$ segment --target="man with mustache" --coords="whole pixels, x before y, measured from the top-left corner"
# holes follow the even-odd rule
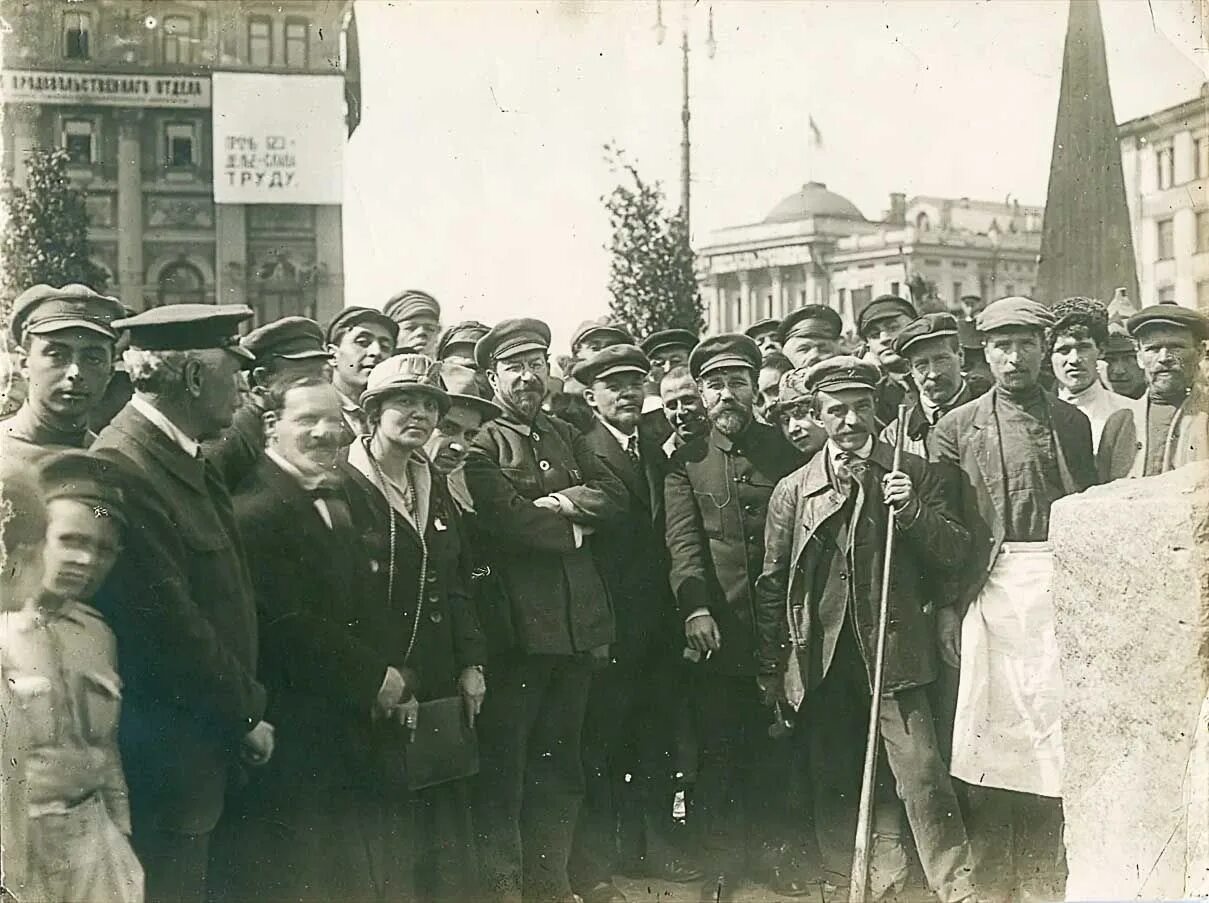
[[[755,678],[757,674],[753,585],[762,568],[766,505],[776,483],[803,463],[806,458],[785,440],[778,429],[755,420],[753,407],[761,356],[757,345],[745,335],[725,334],[706,339],[694,349],[689,361],[712,426],[708,435],[682,446],[672,455],[665,483],[666,539],[671,561],[671,582],[681,615],[687,648],[700,660],[694,692],[701,743],[697,796],[702,832],[702,861],[711,867],[701,891],[701,900],[730,900],[743,873],[755,870],[776,892],[802,894],[809,888],[795,870],[796,838],[780,836],[779,804],[787,777],[782,750],[769,743],[768,712],[762,705]]]
[[[1088,418],[1092,428],[1093,446],[1098,449],[1104,424],[1112,414],[1129,406],[1130,400],[1107,389],[1100,381],[1098,363],[1108,340],[1108,312],[1104,305],[1092,299],[1073,297],[1060,302],[1051,309],[1056,321],[1049,333],[1050,361],[1057,386],[1058,397],[1080,409]]]
[[[1209,338],[1209,319],[1199,312],[1167,303],[1146,308],[1127,320],[1127,326],[1138,347],[1137,360],[1146,377],[1147,391],[1141,398],[1130,401],[1127,409],[1112,415],[1104,425],[1098,464],[1106,479],[1147,476],[1165,472],[1188,463],[1209,459],[1209,401],[1198,374],[1204,355],[1204,344]]]
[[[52,448],[87,448],[95,438],[88,428],[88,415],[99,402],[113,373],[116,332],[111,324],[126,314],[119,300],[104,296],[79,283],[58,288],[47,285],[34,285],[14,300],[9,329],[27,385],[27,397],[14,415],[0,423],[0,453],[6,470],[32,463]]]
[[[614,633],[607,593],[593,558],[589,534],[625,513],[628,498],[624,484],[607,468],[576,429],[542,411],[548,373],[549,326],[537,319],[502,320],[476,344],[476,361],[495,391],[494,401],[504,412],[479,430],[464,468],[480,534],[491,541],[482,549],[502,589],[485,627],[492,653],[489,678],[492,688],[478,721],[483,742],[477,813],[481,857],[487,893],[501,900],[537,899],[571,900],[567,861],[584,786],[580,739],[593,669],[604,665]]]
[[[796,367],[807,367],[838,353],[840,339],[843,329],[843,323],[839,314],[830,307],[812,304],[803,306],[792,312],[781,321],[778,334],[782,352]]]
[[[375,366],[395,353],[399,334],[399,324],[376,309],[355,306],[345,308],[328,325],[325,338],[332,363],[332,382],[341,397],[341,405],[346,426],[354,438],[369,434],[368,422],[358,401],[366,385],[369,374]]]
[[[953,735],[951,773],[969,785],[970,812],[967,821],[980,885],[995,895],[1037,894],[1042,899],[1061,899],[1066,874],[1062,841],[1060,706],[1062,693],[1050,592],[1052,561],[1048,543],[1050,508],[1055,500],[1082,491],[1097,481],[1089,419],[1078,409],[1046,393],[1038,381],[1045,356],[1045,331],[1053,325],[1052,312],[1032,299],[1014,296],[991,303],[978,317],[977,327],[985,337],[986,359],[996,385],[986,394],[944,415],[930,433],[930,454],[942,480],[959,492],[961,521],[971,533],[970,553],[954,580],[947,609],[961,619],[959,690]]]
[[[407,289],[391,297],[383,306],[382,313],[397,324],[398,330],[395,353],[433,355],[440,330],[441,307],[438,301],[430,293],[417,289]]]

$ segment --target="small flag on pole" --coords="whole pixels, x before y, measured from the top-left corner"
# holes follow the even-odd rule
[[[822,148],[824,144],[822,133],[817,123],[814,119],[812,115],[808,115],[809,143],[812,148]]]

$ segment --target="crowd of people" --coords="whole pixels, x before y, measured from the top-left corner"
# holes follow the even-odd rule
[[[860,311],[853,344],[831,307],[809,305],[739,333],[704,337],[675,327],[638,338],[605,319],[584,322],[552,374],[550,328],[532,317],[443,325],[437,299],[411,289],[376,307],[347,307],[326,325],[291,316],[247,330],[253,311],[240,305],[170,305],[136,313],[83,285],[36,285],[14,300],[10,329],[23,383],[0,433],[3,492],[3,848],[6,885],[18,899],[101,901],[467,900],[625,902],[619,874],[699,885],[701,901],[726,901],[747,881],[789,897],[848,880],[869,720],[884,573],[889,581],[870,880],[874,898],[925,885],[940,901],[1061,899],[1063,892],[1061,699],[1047,544],[1051,504],[1100,482],[1158,474],[1209,457],[1209,413],[1201,371],[1209,318],[1174,304],[1149,307],[1118,323],[1097,300],[963,299],[959,310],[920,314],[907,299],[884,295]]]

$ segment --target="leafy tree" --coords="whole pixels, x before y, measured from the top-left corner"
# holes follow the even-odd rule
[[[620,149],[606,144],[605,149],[612,170],[622,176],[622,180],[609,196],[602,199],[608,213],[612,232],[609,282],[611,319],[628,330],[638,339],[662,329],[685,328],[698,335],[703,329],[703,309],[694,271],[694,256],[689,243],[688,226],[681,211],[668,212],[661,184],[645,182]]]
[[[88,222],[83,191],[72,186],[67,175],[68,156],[63,149],[36,149],[30,153],[27,163],[27,187],[23,189],[7,185],[2,199],[4,228],[0,240],[0,311],[5,319],[15,295],[40,282],[56,286],[79,281],[101,292],[106,288],[107,273],[90,260],[90,246],[87,234]]]

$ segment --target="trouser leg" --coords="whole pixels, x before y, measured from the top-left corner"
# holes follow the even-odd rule
[[[700,740],[700,755],[696,788],[696,813],[699,819],[703,859],[710,873],[737,873],[743,866],[748,835],[745,809],[746,771],[745,729],[747,718],[744,708],[751,700],[741,687],[741,678],[702,672],[697,675],[695,699]]]
[[[968,814],[967,827],[974,859],[974,866],[980,890],[991,899],[1007,901],[1014,898],[1016,891],[1014,856],[1015,792],[967,784]]]
[[[1015,874],[1020,900],[1060,900],[1064,898],[1067,873],[1063,835],[1064,819],[1061,799],[1020,793],[1016,795],[1014,811],[1015,861]]]
[[[136,831],[132,839],[135,851],[144,868],[146,903],[203,903],[206,899],[207,876],[210,841],[210,833],[184,834],[149,828]]]
[[[933,717],[926,690],[917,688],[884,697],[881,704],[879,726],[889,765],[897,784],[898,795],[902,799],[924,871],[930,885],[944,903],[964,898],[972,892],[972,856],[967,834],[952,783],[941,756],[934,729]]]
[[[563,899],[570,896],[567,865],[584,790],[581,732],[591,685],[592,670],[585,657],[547,657],[546,676],[529,740],[521,824],[522,828],[524,891],[527,900]]]

